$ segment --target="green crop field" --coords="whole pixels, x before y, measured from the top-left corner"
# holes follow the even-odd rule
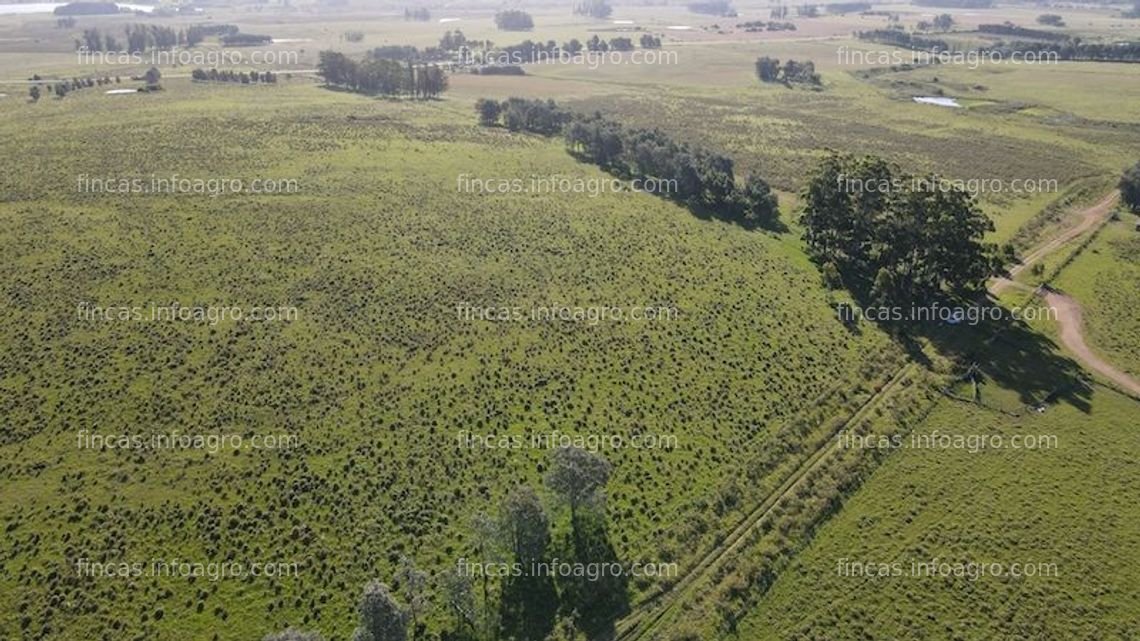
[[[910,173],[985,183],[974,201],[994,225],[984,238],[1026,256],[1069,228],[1140,159],[1140,66],[1107,62],[902,68],[850,63],[847,51],[902,51],[856,38],[853,32],[887,27],[890,13],[909,30],[943,9],[901,4],[805,19],[788,9],[796,30],[748,31],[744,22],[770,20],[771,5],[734,3],[738,16],[698,14],[681,5],[618,5],[602,20],[553,4],[524,5],[536,24],[529,32],[495,29],[495,3],[376,4],[349,2],[229,3],[177,15],[78,16],[70,26],[49,13],[0,14],[0,575],[0,638],[24,641],[313,641],[284,629],[318,631],[323,641],[488,641],[776,639],[1130,639],[1139,627],[1135,474],[1140,400],[1116,392],[1062,345],[1052,321],[894,324],[839,319],[836,305],[869,303],[865,293],[828,282],[805,238],[803,191],[828,152],[878,156]],[[514,97],[544,100],[731,158],[736,190],[756,174],[779,196],[779,222],[752,228],[699,204],[638,191],[618,166],[600,166],[559,137],[480,124],[477,106]],[[653,35],[662,39],[659,63],[525,64],[525,75],[480,75],[448,65],[448,89],[432,99],[359,94],[316,73],[328,49],[361,61],[376,46],[434,47],[451,29],[497,45]],[[1048,283],[1082,305],[1084,340],[1100,358],[1140,378],[1137,217],[1120,209],[1115,218],[1044,254],[1017,282]],[[144,81],[150,62],[91,63],[75,53],[86,29],[118,34],[138,23],[177,29],[223,24],[276,39],[256,48],[225,47],[213,36],[184,54],[272,52],[275,62],[217,65],[234,71],[275,70],[277,82],[192,81],[196,63],[156,64],[161,82]],[[1055,563],[1060,574],[1046,577],[848,577],[840,560],[903,562]],[[1060,446],[1036,451],[837,448],[838,437],[906,438],[932,433],[1055,436]],[[460,576],[465,563],[520,561],[533,548],[541,561],[666,565],[670,569],[616,579]],[[1140,23],[1109,7],[1059,8],[1071,33],[1096,41],[1140,38]],[[982,10],[948,9],[964,39],[980,24],[1012,22],[1032,29],[1042,9],[1020,5]],[[820,85],[758,82],[759,57],[813,61]],[[369,633],[369,605],[394,603],[403,632]],[[227,562],[248,570],[226,577],[160,570]],[[586,495],[571,495],[559,474],[602,474]],[[245,316],[152,318],[148,315],[216,308],[245,310]],[[592,451],[570,470],[551,435]],[[922,95],[958,99],[958,109],[914,102]],[[999,297],[1005,306],[1035,301],[1017,288]],[[428,7],[430,21],[404,20],[405,8]],[[543,179],[580,188],[537,190]]]

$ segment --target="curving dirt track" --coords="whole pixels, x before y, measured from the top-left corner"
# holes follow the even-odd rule
[[[1119,196],[1119,192],[1113,191],[1091,207],[1080,212],[1077,224],[1030,251],[1022,260],[1020,264],[1010,268],[1010,279],[1002,278],[995,278],[990,286],[990,291],[996,296],[1015,284],[1011,279],[1026,268],[1075,239],[1094,227],[1111,213]]]
[[[1056,291],[1042,288],[1041,292],[1047,305],[1056,310],[1060,332],[1060,339],[1065,348],[1072,352],[1082,364],[1110,379],[1132,394],[1140,398],[1140,383],[1127,374],[1099,358],[1086,344],[1081,329],[1082,314],[1080,305],[1073,298]]]
[[[1046,288],[1042,288],[1037,290],[1048,306],[1056,310],[1062,344],[1084,365],[1111,380],[1134,395],[1140,396],[1140,383],[1127,374],[1101,359],[1089,348],[1082,333],[1082,312],[1078,302],[1065,294]],[[988,289],[995,297],[1011,287],[1026,290],[1031,288],[1010,279],[1023,270],[1093,228],[1110,215],[1119,196],[1119,192],[1113,191],[1091,207],[1080,212],[1077,224],[1029,252],[1021,263],[1010,270],[1010,278],[995,278]]]

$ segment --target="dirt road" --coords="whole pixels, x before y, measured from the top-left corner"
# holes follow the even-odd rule
[[[1011,268],[1010,273],[1012,278],[1022,271],[1081,235],[1095,226],[1102,220],[1110,215],[1119,196],[1118,192],[1114,191],[1093,206],[1079,213],[1077,224],[1032,250],[1023,258],[1021,263]],[[997,278],[990,284],[990,291],[996,296],[1015,284],[1011,279]]]
[[[1061,342],[1083,364],[1110,379],[1132,394],[1140,397],[1140,383],[1127,374],[1099,358],[1086,344],[1082,332],[1082,314],[1080,305],[1072,298],[1061,293],[1043,288],[1041,292],[1046,304],[1057,311]]]
[[[1131,393],[1140,396],[1140,383],[1127,374],[1101,359],[1089,348],[1082,335],[1082,311],[1078,302],[1065,294],[1042,287],[1038,292],[1048,306],[1056,310],[1061,342],[1082,364],[1106,377]],[[1114,191],[1094,205],[1080,213],[1076,224],[1028,253],[1020,264],[1010,269],[1011,277],[1090,230],[1111,214],[1119,194]],[[997,278],[990,284],[990,291],[995,296],[1010,288],[1029,290],[1027,286],[1005,278]]]

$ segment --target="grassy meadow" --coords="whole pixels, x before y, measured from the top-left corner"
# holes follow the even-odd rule
[[[1137,401],[1095,385],[1053,342],[1051,326],[933,327],[896,336],[870,322],[844,325],[833,310],[847,295],[826,289],[800,241],[797,194],[827,150],[880,155],[908,170],[959,179],[1052,180],[1057,188],[1033,193],[981,193],[979,203],[996,224],[990,240],[1031,248],[1109,190],[1140,147],[1140,66],[1098,63],[894,70],[844,63],[839,49],[883,48],[851,38],[852,31],[884,27],[884,16],[794,17],[798,31],[747,33],[735,24],[768,19],[769,5],[739,4],[739,18],[698,15],[679,5],[616,5],[610,21],[590,20],[555,4],[536,7],[530,33],[495,31],[490,3],[434,8],[431,22],[403,21],[403,5],[328,7],[306,4],[211,7],[202,15],[152,19],[175,27],[223,22],[280,39],[267,49],[291,56],[276,86],[194,83],[188,66],[163,66],[163,91],[110,96],[102,86],[29,102],[25,79],[111,74],[132,88],[145,67],[78,64],[73,39],[85,28],[118,29],[136,16],[79,17],[74,28],[57,28],[51,14],[0,15],[0,376],[0,639],[27,640],[249,640],[296,626],[338,641],[352,639],[361,587],[373,577],[389,582],[403,554],[434,576],[479,553],[474,518],[496,513],[512,486],[541,486],[550,451],[465,448],[462,434],[673,436],[671,447],[602,449],[614,472],[606,488],[606,542],[621,561],[676,563],[682,577],[630,580],[626,618],[613,621],[620,639],[1129,638],[1137,627],[1135,481]],[[785,232],[755,231],[695,215],[672,201],[625,189],[600,193],[476,193],[469,179],[612,178],[567,153],[562,141],[478,126],[476,99],[547,98],[732,156],[738,177],[756,172],[779,192]],[[331,48],[358,57],[380,45],[431,46],[454,28],[498,44],[656,33],[677,64],[528,65],[523,77],[454,74],[439,100],[384,99],[328,90],[312,72],[318,51]],[[1110,223],[1062,269],[1053,284],[1083,303],[1089,344],[1117,367],[1140,376],[1140,330],[1130,307],[1140,283],[1134,215]],[[1061,576],[1037,580],[857,580],[834,572],[840,557],[880,560],[946,558],[1059,563]],[[1037,452],[832,450],[836,434],[905,435],[930,433],[1058,434],[1061,448]],[[76,572],[80,561],[255,560],[298,564],[297,575],[210,581],[171,577],[91,578]],[[83,434],[171,434],[295,435],[296,446],[280,449],[122,450],[81,447]],[[291,307],[295,320],[197,322],[92,320],[83,306],[146,306],[179,304]],[[489,321],[462,316],[464,306],[529,308],[555,305],[673,309],[673,317],[638,321]],[[292,181],[291,193],[88,193],[91,179],[167,178]],[[820,90],[758,83],[753,62],[764,56],[812,60],[823,77]],[[1138,37],[1140,24],[1099,8],[1057,10],[1085,37]],[[950,11],[962,25],[1009,20],[1031,27],[1039,9],[1015,5],[986,12]],[[545,491],[557,553],[571,547],[570,511]],[[459,638],[437,591],[421,638]],[[950,398],[973,363],[986,377],[981,406]],[[875,5],[909,24],[941,11],[909,5]],[[959,98],[957,109],[912,102],[926,94]]]

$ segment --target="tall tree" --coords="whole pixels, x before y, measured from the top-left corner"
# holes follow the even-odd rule
[[[570,505],[572,514],[575,518],[580,505],[597,503],[601,497],[600,492],[608,480],[612,470],[610,464],[600,456],[578,447],[562,447],[553,451],[551,466],[545,478],[546,484]]]
[[[1122,197],[1123,202],[1132,212],[1140,212],[1140,161],[1136,164],[1125,170],[1118,184]]]
[[[411,618],[413,639],[418,638],[419,632],[419,616],[429,608],[428,585],[428,574],[417,567],[413,558],[401,554],[397,567],[395,578],[399,585],[400,591],[407,606],[407,611]]]
[[[388,586],[377,580],[372,580],[365,586],[359,607],[360,623],[353,636],[353,641],[405,641],[407,637],[407,616],[394,599]]]

